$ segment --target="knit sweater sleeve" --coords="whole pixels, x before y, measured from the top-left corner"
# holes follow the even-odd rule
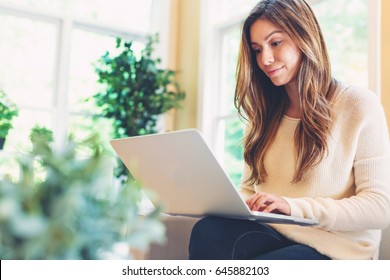
[[[317,226],[329,231],[355,231],[371,229],[382,229],[388,226],[390,221],[390,145],[386,121],[384,113],[378,99],[374,96],[370,96],[369,98],[365,97],[359,104],[358,108],[353,108],[355,115],[360,113],[359,122],[344,128],[347,133],[352,133],[356,148],[351,150],[355,151],[352,170],[354,178],[355,191],[354,195],[338,199],[323,197],[285,198],[291,206],[292,215],[303,217],[315,217],[321,223]]]

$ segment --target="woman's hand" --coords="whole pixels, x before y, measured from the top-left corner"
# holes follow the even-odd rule
[[[258,211],[271,213],[279,213],[289,215],[291,215],[291,210],[290,206],[287,202],[287,201],[280,197],[274,194],[272,194],[261,192],[257,192],[248,198],[246,201],[247,204],[252,211]]]

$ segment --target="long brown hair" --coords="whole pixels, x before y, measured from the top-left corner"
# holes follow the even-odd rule
[[[256,5],[244,22],[237,66],[237,82],[235,92],[235,104],[240,115],[249,121],[249,130],[244,140],[244,159],[253,172],[247,182],[252,184],[264,182],[267,174],[264,164],[265,155],[274,140],[281,121],[285,112],[289,105],[289,100],[284,87],[275,87],[271,81],[257,65],[256,56],[250,45],[250,28],[255,21],[260,18],[267,20],[278,26],[292,38],[302,52],[302,61],[296,77],[298,87],[301,112],[301,119],[295,131],[296,167],[292,182],[296,183],[302,180],[305,173],[322,160],[327,151],[327,139],[331,125],[331,102],[337,87],[337,81],[332,78],[330,62],[321,30],[312,10],[304,0],[263,0]]]

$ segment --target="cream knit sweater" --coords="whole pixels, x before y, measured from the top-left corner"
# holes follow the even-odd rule
[[[295,167],[294,133],[299,120],[284,116],[275,140],[265,158],[265,167],[268,175],[262,185],[248,185],[244,183],[250,172],[248,166],[244,167],[243,178],[240,189],[241,193],[245,198],[257,191],[267,192],[277,194],[285,198],[290,205],[292,215],[300,217],[318,218],[320,224],[315,227],[304,227],[293,225],[271,224],[274,228],[291,240],[310,246],[333,259],[377,259],[381,235],[381,230],[390,224],[390,144],[386,122],[383,110],[377,98],[372,92],[352,87],[340,87],[339,93],[333,103],[333,122],[328,144],[329,153],[319,165],[311,170],[302,181],[296,184],[291,183]]]

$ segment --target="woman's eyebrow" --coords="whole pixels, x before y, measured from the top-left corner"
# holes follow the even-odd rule
[[[267,39],[273,35],[273,34],[277,33],[281,33],[284,31],[280,30],[275,30],[273,31],[266,36],[265,39],[265,40],[269,40]]]
[[[265,37],[263,41],[267,41],[269,38],[270,37],[274,34],[277,33],[283,33],[283,31],[278,29],[276,30],[275,30],[271,32]],[[251,42],[251,45],[257,45],[257,43],[255,42]]]

